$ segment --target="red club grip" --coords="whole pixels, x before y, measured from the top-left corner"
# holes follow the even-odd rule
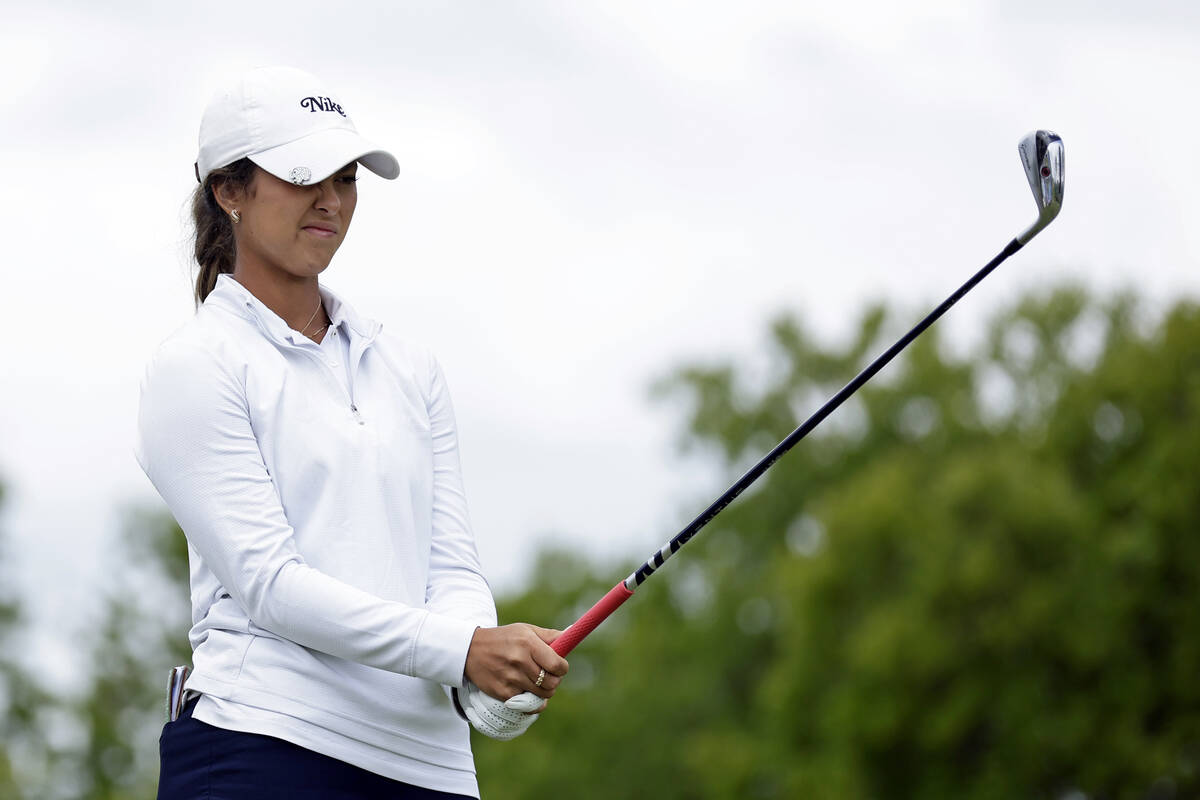
[[[566,656],[569,652],[633,594],[622,581],[615,586],[580,618],[551,643],[552,649],[561,656]]]

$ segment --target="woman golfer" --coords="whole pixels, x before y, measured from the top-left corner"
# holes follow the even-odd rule
[[[427,350],[387,333],[318,282],[349,230],[355,209],[358,166],[391,180],[399,173],[395,157],[360,138],[340,97],[310,74],[288,68],[263,68],[246,73],[214,97],[202,118],[194,204],[197,314],[158,349],[146,372],[139,416],[138,459],[186,534],[189,543],[193,662],[183,714],[163,728],[159,798],[416,798],[478,795],[467,721],[491,737],[509,739],[527,730],[568,669],[548,644],[559,632],[522,624],[497,627],[493,598],[479,566],[460,473],[455,420],[442,370]]]

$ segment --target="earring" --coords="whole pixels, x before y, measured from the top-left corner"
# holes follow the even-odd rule
[[[240,222],[241,218],[240,212],[236,209],[234,209],[229,213],[233,223],[236,224]]]

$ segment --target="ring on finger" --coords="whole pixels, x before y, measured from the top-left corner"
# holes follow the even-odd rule
[[[540,669],[538,676],[534,684],[535,686],[540,688],[542,685],[546,675],[545,669]]]

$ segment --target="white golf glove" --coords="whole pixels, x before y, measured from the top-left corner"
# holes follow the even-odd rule
[[[531,693],[520,694],[506,702],[489,696],[468,680],[461,689],[453,689],[456,705],[475,729],[488,737],[503,741],[514,739],[524,733],[540,715],[532,712],[541,707],[544,701]]]

